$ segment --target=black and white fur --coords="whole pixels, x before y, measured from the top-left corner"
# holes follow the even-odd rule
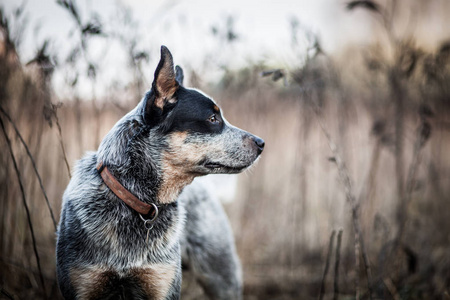
[[[89,153],[77,163],[71,180],[63,196],[63,206],[58,230],[57,251],[57,272],[60,289],[65,299],[176,299],[180,298],[181,278],[181,258],[192,270],[207,294],[213,299],[240,299],[242,291],[242,276],[231,230],[224,212],[219,202],[198,183],[188,186],[195,177],[215,173],[238,173],[247,168],[257,159],[264,147],[264,141],[254,135],[232,126],[224,119],[219,108],[214,101],[199,91],[183,87],[183,74],[178,65],[175,72],[170,52],[163,46],[151,89],[137,107],[119,120],[103,140],[97,152]],[[104,184],[96,168],[99,162],[103,163],[124,187],[142,201],[159,206],[159,214],[152,228],[148,233],[138,213],[129,207]]]

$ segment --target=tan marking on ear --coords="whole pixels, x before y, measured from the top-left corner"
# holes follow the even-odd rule
[[[130,274],[139,280],[142,287],[149,299],[165,299],[169,291],[176,274],[176,264],[155,264],[148,267],[134,268],[130,270]]]
[[[191,143],[184,143],[188,132],[178,132],[171,134],[169,140],[169,149],[163,154],[162,165],[162,181],[157,196],[159,203],[170,203],[175,201],[184,187],[192,182],[195,176],[190,170],[201,160],[201,153],[202,153],[200,145],[196,145]]]
[[[156,86],[159,93],[161,97],[170,98],[171,98],[176,91],[178,87],[178,85],[175,79],[175,75],[173,71],[167,68],[164,68],[160,70],[156,83]]]
[[[157,76],[156,81],[156,88],[159,96],[155,100],[155,105],[162,109],[168,103],[173,103],[177,101],[173,97],[180,85],[176,82],[175,75],[175,71],[173,65],[173,63],[167,56],[164,63]]]
[[[101,296],[104,291],[104,289],[111,277],[118,274],[113,271],[104,267],[96,266],[92,266],[90,267],[81,267],[70,270],[70,279],[73,286],[78,299],[84,300],[85,299],[97,299]]]

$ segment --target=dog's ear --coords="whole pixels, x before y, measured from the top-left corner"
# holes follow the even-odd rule
[[[165,46],[161,46],[161,57],[154,75],[154,80],[152,84],[152,92],[146,97],[145,110],[145,121],[149,124],[155,124],[161,122],[170,110],[170,109],[174,107],[177,101],[175,94],[180,85],[177,81],[172,56],[169,50]]]
[[[184,74],[183,69],[179,66],[177,64],[176,69],[176,71],[175,76],[176,80],[180,86],[184,86],[183,82],[184,80]]]
[[[154,80],[152,84],[152,89],[156,96],[156,100],[155,105],[161,109],[163,109],[165,105],[169,101],[173,100],[173,97],[179,86],[176,80],[175,72],[174,68],[173,59],[171,54],[167,47],[161,45],[161,56],[160,61],[156,69],[154,76]]]

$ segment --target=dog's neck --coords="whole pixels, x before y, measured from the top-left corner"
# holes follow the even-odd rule
[[[164,170],[163,174],[158,174],[159,172],[141,166],[126,168],[122,167],[110,166],[109,169],[118,182],[128,191],[135,196],[141,201],[148,204],[152,203],[158,205],[170,204],[176,201],[179,195],[185,186],[191,183],[195,176],[180,173],[170,169],[170,168]]]
[[[191,183],[195,176],[191,174],[186,174],[171,166],[163,163],[162,166],[156,167],[152,164],[141,163],[141,164],[126,163],[120,166],[113,164],[107,164],[109,170],[116,180],[128,191],[144,203],[160,205],[169,204],[175,202],[185,186]]]
[[[160,182],[156,196],[159,202],[164,204],[173,202],[177,199],[183,188],[192,182],[194,178],[194,175],[181,172],[172,166],[167,164],[164,164],[162,177]]]
[[[96,168],[103,180],[106,185],[113,193],[130,207],[142,215],[147,215],[153,212],[156,218],[158,210],[155,205],[148,204],[140,200],[133,194],[126,189],[112,174],[107,167],[101,161]]]

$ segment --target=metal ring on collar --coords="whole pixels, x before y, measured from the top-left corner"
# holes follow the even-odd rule
[[[145,219],[140,213],[139,215],[141,219],[144,223],[147,228],[147,224],[151,224],[154,223],[158,216],[159,212],[158,207],[153,203],[150,204],[153,206],[155,213],[154,211],[154,216],[150,219]]]

